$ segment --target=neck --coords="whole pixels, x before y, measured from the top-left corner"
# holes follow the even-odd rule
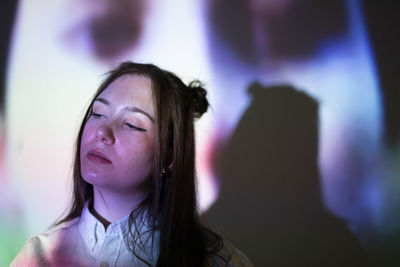
[[[140,204],[147,196],[147,194],[142,193],[124,194],[95,186],[93,186],[94,192],[94,199],[92,208],[92,212],[95,217],[107,228],[109,224],[122,218],[130,214],[133,210],[137,208]]]

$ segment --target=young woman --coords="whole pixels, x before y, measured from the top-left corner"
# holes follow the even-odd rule
[[[195,167],[194,119],[200,118],[208,107],[206,92],[198,82],[193,82],[187,86],[175,75],[150,64],[139,64],[127,62],[110,72],[99,88],[88,109],[81,125],[76,144],[73,178],[74,182],[73,203],[67,215],[56,224],[52,229],[29,240],[13,262],[12,266],[189,266],[251,266],[250,261],[234,246],[200,224],[196,206]]]

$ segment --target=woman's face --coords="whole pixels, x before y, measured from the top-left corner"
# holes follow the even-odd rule
[[[151,80],[147,77],[140,75],[126,75],[120,77],[110,84],[94,101],[92,112],[85,125],[82,137],[80,150],[81,172],[85,181],[96,187],[126,193],[148,190],[148,182],[153,170],[153,160],[155,148],[155,111],[152,97]]]

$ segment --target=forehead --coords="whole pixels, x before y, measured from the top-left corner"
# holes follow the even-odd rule
[[[142,75],[134,74],[126,74],[119,77],[110,84],[98,97],[104,98],[110,102],[112,106],[123,105],[131,105],[136,106],[140,108],[145,108],[147,112],[154,114],[153,100],[152,95],[152,84],[151,79],[146,76]]]

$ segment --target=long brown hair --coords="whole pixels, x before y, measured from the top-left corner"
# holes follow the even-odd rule
[[[201,83],[195,81],[186,86],[177,76],[170,72],[163,70],[152,64],[141,64],[126,62],[109,72],[93,98],[81,124],[75,147],[75,158],[73,170],[73,196],[71,208],[65,217],[57,223],[69,221],[81,215],[85,203],[93,199],[93,186],[85,181],[81,176],[80,150],[82,134],[87,120],[89,118],[94,100],[114,81],[122,75],[131,74],[143,75],[151,79],[153,98],[156,114],[156,151],[154,157],[154,169],[149,196],[130,215],[130,224],[142,215],[147,213],[146,220],[150,223],[153,237],[156,230],[159,234],[157,266],[204,266],[215,258],[223,245],[222,239],[216,234],[200,224],[197,206],[195,176],[195,147],[194,120],[201,117],[208,108],[208,102],[206,98],[206,92]],[[141,235],[138,231],[131,233],[132,240],[136,240],[135,235]],[[138,256],[132,248],[133,255]],[[150,264],[139,257],[145,263]]]

